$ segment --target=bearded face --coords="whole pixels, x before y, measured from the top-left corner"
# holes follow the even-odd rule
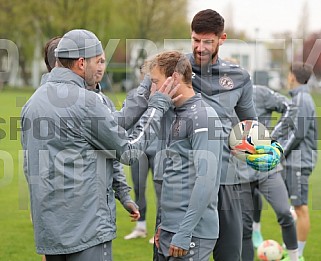
[[[192,38],[192,46],[194,58],[197,65],[202,66],[208,65],[208,64],[216,61],[218,55],[219,47],[223,42],[225,38],[220,37],[213,33],[202,33],[198,34],[193,31],[191,36]],[[224,35],[223,33],[224,37],[226,37],[225,33]]]

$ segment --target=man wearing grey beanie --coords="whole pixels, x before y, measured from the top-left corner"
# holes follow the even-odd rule
[[[112,187],[113,175],[113,158],[127,165],[135,161],[153,140],[160,127],[160,119],[168,109],[180,96],[172,99],[179,85],[173,87],[173,80],[169,77],[164,85],[147,100],[150,84],[143,81],[135,98],[137,109],[139,121],[131,135],[127,135],[126,129],[134,124],[134,119],[122,119],[116,116],[103,103],[97,93],[86,90],[86,86],[91,85],[96,81],[96,74],[102,58],[103,50],[101,43],[93,33],[85,30],[72,30],[64,35],[55,51],[59,66],[52,70],[46,82],[35,92],[22,109],[21,118],[22,133],[21,140],[24,152],[24,170],[29,188],[36,247],[38,253],[46,255],[47,261],[73,260],[82,261],[92,260],[99,261],[112,260],[111,242],[116,236],[115,211],[115,199]],[[131,217],[135,220],[140,213],[131,212]]]

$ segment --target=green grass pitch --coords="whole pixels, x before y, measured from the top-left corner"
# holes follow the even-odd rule
[[[19,124],[19,119],[21,108],[26,101],[31,95],[34,90],[26,89],[5,89],[0,92],[0,230],[0,261],[30,261],[41,260],[41,257],[35,253],[32,224],[30,218],[28,192],[24,175],[22,171],[22,163]],[[148,242],[149,238],[153,235],[156,205],[152,181],[150,174],[147,187],[148,207],[147,214],[148,234],[147,238],[126,241],[122,238],[133,229],[135,223],[131,223],[127,213],[119,203],[117,206],[117,238],[113,242],[113,256],[115,261],[131,260],[134,261],[148,261],[152,260],[152,246]],[[310,186],[309,203],[311,219],[311,230],[304,254],[306,261],[310,261],[321,260],[321,249],[320,245],[321,235],[321,191],[320,187],[321,181],[321,162],[320,160],[310,179]],[[262,216],[262,232],[265,239],[272,239],[282,242],[280,229],[277,223],[275,215],[271,207],[265,204]],[[109,94],[119,108],[125,96],[125,94]],[[317,107],[319,118],[321,115],[321,95],[316,93],[313,95]],[[131,179],[127,166],[125,169],[129,183],[131,184]],[[321,156],[319,152],[319,160]]]

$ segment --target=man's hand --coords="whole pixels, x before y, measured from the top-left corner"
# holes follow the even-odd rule
[[[128,201],[129,202],[125,202],[124,205],[125,209],[130,213],[131,220],[132,222],[137,221],[140,217],[140,213],[137,206],[134,202]]]
[[[277,166],[280,162],[281,158],[283,154],[283,149],[281,145],[277,142],[272,140],[271,145],[259,145],[255,146],[255,149],[257,154],[254,154],[248,155],[246,161],[249,166],[258,171],[267,171],[271,170]]]
[[[154,236],[154,242],[157,248],[159,249],[159,245],[160,231],[161,230],[160,227],[160,225],[157,229],[157,230]]]
[[[138,221],[138,220],[140,217],[140,213],[137,209],[137,211],[133,211],[130,213],[131,221],[131,222]]]
[[[180,257],[185,255],[189,252],[187,250],[180,248],[171,244],[170,245],[169,252],[169,256],[178,257]]]
[[[171,99],[172,97],[172,102],[174,103],[182,97],[182,94],[178,95],[179,96],[174,97],[177,91],[180,86],[180,84],[178,84],[174,86],[174,81],[172,77],[168,77],[161,87],[157,90],[156,85],[155,83],[152,84],[151,93],[151,95],[155,93],[156,91],[169,96]]]

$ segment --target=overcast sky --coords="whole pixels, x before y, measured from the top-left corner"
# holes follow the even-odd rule
[[[279,32],[289,31],[296,33],[300,20],[302,20],[302,10],[306,0],[189,0],[190,4],[189,9],[189,14],[190,20],[200,10],[209,8],[217,11],[225,18],[227,23],[229,20],[229,16],[233,15],[232,23],[236,29],[246,30],[248,37],[259,38],[272,38],[272,33]],[[306,20],[308,24],[309,32],[317,31],[321,31],[321,0],[308,0],[308,17]],[[227,10],[232,9],[232,12]]]

